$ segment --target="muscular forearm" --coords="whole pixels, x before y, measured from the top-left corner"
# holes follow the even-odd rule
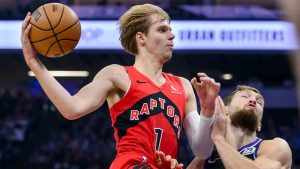
[[[41,86],[46,94],[59,111],[64,117],[68,119],[72,119],[76,118],[74,114],[76,114],[76,110],[74,109],[75,105],[77,105],[72,97],[66,89],[57,81],[37,58],[33,58],[29,61],[28,65],[35,75]]]
[[[226,169],[260,169],[260,166],[259,166],[253,161],[243,156],[236,150],[230,145],[226,142],[225,138],[221,137],[214,139],[214,143],[219,154],[224,165]]]

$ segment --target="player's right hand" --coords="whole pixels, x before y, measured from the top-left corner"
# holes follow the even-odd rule
[[[170,155],[166,155],[161,151],[156,151],[155,154],[157,164],[160,169],[183,169],[183,164],[178,164],[178,161],[177,160],[172,158]]]
[[[25,59],[25,63],[26,62],[28,66],[31,60],[31,59],[35,59],[37,58],[35,49],[33,47],[30,41],[29,37],[29,33],[31,29],[30,18],[31,20],[31,14],[32,13],[28,12],[22,24],[21,37],[22,46],[23,50],[23,54]]]

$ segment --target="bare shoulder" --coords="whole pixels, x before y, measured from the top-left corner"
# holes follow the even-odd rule
[[[194,95],[193,88],[190,82],[190,81],[185,78],[181,77],[178,78],[181,80],[181,81],[185,91],[186,96],[189,97],[190,95]]]
[[[292,162],[292,155],[290,147],[286,141],[284,139],[280,138],[275,138],[271,140],[263,140],[261,144],[258,152],[258,156],[264,156],[268,158],[269,159],[274,160],[280,162],[282,166],[286,166],[288,169],[288,166],[290,166]]]
[[[127,73],[125,68],[123,66],[116,64],[112,64],[110,65],[109,65],[105,67],[98,72],[94,78],[94,80],[95,80],[107,77],[108,78],[116,78],[118,79],[125,75],[126,78]]]
[[[194,92],[193,87],[190,81],[187,79],[183,77],[179,77],[184,88],[186,96],[189,97],[194,97]]]
[[[190,88],[192,88],[191,84],[189,80],[183,77],[179,77],[180,81],[181,79],[182,85],[183,85],[185,89]]]
[[[109,65],[100,70],[96,75],[93,80],[95,83],[99,83],[101,84],[105,82],[108,82],[112,84],[113,86],[112,90],[113,89],[120,89],[124,91],[126,91],[127,90],[129,85],[130,85],[130,79],[124,66],[123,66],[116,64],[113,64]]]
[[[260,148],[260,149],[268,151],[281,151],[286,152],[283,150],[290,150],[290,148],[288,144],[284,139],[277,137],[271,140],[266,140],[262,141]]]

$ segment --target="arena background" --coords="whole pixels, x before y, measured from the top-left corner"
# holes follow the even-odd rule
[[[243,25],[249,21],[256,23],[257,30],[264,21],[278,22],[286,18],[285,12],[279,8],[276,0],[170,0],[162,1],[154,0],[150,1],[136,0],[123,1],[113,0],[67,0],[55,1],[21,0],[0,0],[0,155],[0,169],[51,169],[97,169],[108,168],[115,154],[113,133],[109,114],[106,106],[83,118],[73,121],[66,120],[60,115],[44,94],[35,78],[28,76],[28,70],[23,59],[22,52],[19,46],[10,48],[5,45],[12,42],[16,44],[21,42],[15,38],[15,34],[4,34],[8,21],[22,21],[28,11],[33,11],[41,5],[51,2],[60,2],[73,8],[79,16],[81,21],[116,21],[121,14],[133,4],[151,3],[159,5],[167,11],[171,17],[172,21],[208,21],[215,29],[214,23],[225,22],[225,26],[234,21],[240,23],[238,31],[243,31]],[[300,126],[297,102],[296,77],[290,62],[297,57],[288,55],[295,49],[295,42],[283,47],[272,46],[276,36],[284,36],[280,33],[273,36],[271,26],[263,29],[262,34],[257,35],[259,39],[267,42],[267,49],[227,48],[225,43],[191,49],[176,49],[176,42],[172,60],[165,65],[164,71],[173,73],[190,79],[198,72],[205,72],[222,84],[220,96],[224,96],[238,84],[247,84],[259,88],[265,97],[266,103],[263,124],[263,132],[259,133],[260,137],[267,139],[282,137],[288,142],[293,152],[293,168],[300,168]],[[81,86],[91,81],[96,73],[105,66],[113,63],[125,65],[131,65],[134,57],[118,49],[90,49],[77,48],[70,54],[61,58],[50,59],[40,56],[49,70],[80,70],[89,72],[88,77],[56,77],[71,93],[76,93]],[[184,133],[181,138],[179,160],[187,166],[193,157]],[[280,38],[285,39],[297,37],[296,32]],[[82,32],[85,38],[91,36],[88,32]],[[229,40],[233,41],[236,36],[230,35]],[[197,36],[202,37],[203,32],[199,31]],[[192,39],[195,34],[192,33],[187,36]],[[205,29],[198,29],[210,32],[209,28]],[[201,44],[207,41],[197,41]],[[8,29],[16,29],[12,27]],[[118,38],[118,34],[114,35]]]

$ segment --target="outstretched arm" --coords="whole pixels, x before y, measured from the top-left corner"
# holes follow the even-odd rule
[[[117,65],[110,66],[105,68],[98,73],[92,82],[84,87],[75,95],[71,96],[67,90],[53,77],[42,63],[37,56],[35,51],[29,39],[29,33],[31,28],[31,24],[29,22],[32,14],[28,13],[22,24],[22,31],[21,38],[23,50],[24,57],[25,61],[28,66],[33,72],[41,85],[46,94],[59,111],[65,118],[70,119],[75,119],[80,117],[95,110],[104,103],[108,92],[115,87],[114,85],[117,78],[113,76],[111,72],[117,72],[123,70]]]

